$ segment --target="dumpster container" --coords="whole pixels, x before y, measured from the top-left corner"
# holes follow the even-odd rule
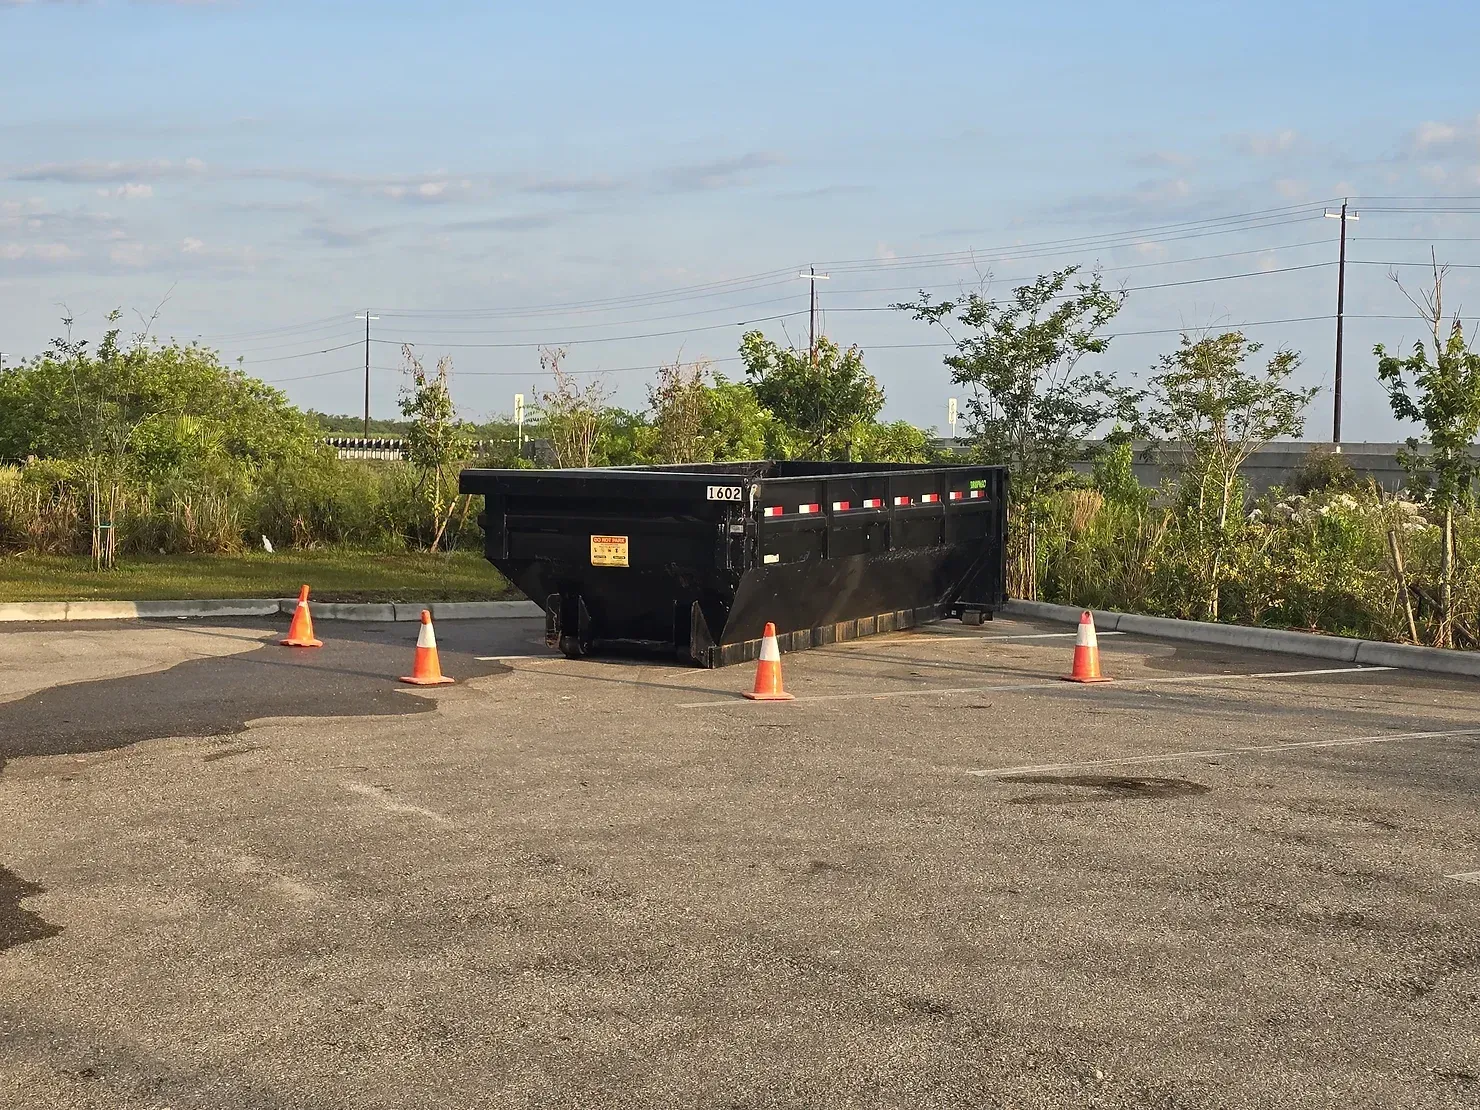
[[[814,647],[954,616],[976,623],[1005,602],[1006,468],[982,466],[757,461],[736,463],[556,470],[463,470],[460,492],[485,497],[486,558],[546,612],[547,640],[569,656],[657,652],[714,668],[757,658],[765,622],[775,623],[782,651]]]

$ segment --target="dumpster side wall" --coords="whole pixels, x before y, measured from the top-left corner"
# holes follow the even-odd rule
[[[1005,603],[1006,471],[995,467],[756,462],[704,468],[632,468],[572,471],[465,471],[461,490],[485,496],[486,555],[528,596],[547,610],[548,637],[570,654],[657,650],[712,667],[752,657],[766,622],[776,623],[786,650],[932,621],[970,609],[989,612]]]

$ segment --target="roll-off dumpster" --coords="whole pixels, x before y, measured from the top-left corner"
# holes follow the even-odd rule
[[[548,470],[465,470],[460,477],[461,492],[485,497],[486,558],[546,611],[547,639],[569,656],[657,652],[714,667],[756,658],[765,622],[775,623],[782,651],[802,649],[955,616],[972,622],[987,618],[1005,602],[1006,469],[992,466],[758,461],[720,464]]]

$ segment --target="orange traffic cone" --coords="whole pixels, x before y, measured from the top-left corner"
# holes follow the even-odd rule
[[[762,701],[794,701],[793,695],[785,692],[782,683],[779,648],[774,624],[768,621],[764,628],[754,690],[743,695],[748,699]]]
[[[428,685],[449,684],[455,682],[452,678],[443,676],[440,670],[438,651],[430,611],[422,610],[412,675],[400,677],[402,682],[418,685]]]
[[[301,587],[297,603],[290,626],[288,637],[279,643],[286,646],[317,648],[323,646],[321,641],[315,638],[309,606],[309,586],[305,584]]]
[[[1101,674],[1097,637],[1091,611],[1085,610],[1082,615],[1077,634],[1071,674],[1062,677],[1067,681],[1090,684],[1095,683],[1104,683],[1113,681]]]

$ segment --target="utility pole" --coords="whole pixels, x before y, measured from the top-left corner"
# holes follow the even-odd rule
[[[816,335],[817,289],[816,282],[820,280],[830,280],[830,275],[824,274],[818,275],[813,266],[805,273],[799,273],[798,277],[809,281],[810,285],[809,298],[809,364],[816,366]]]
[[[809,267],[809,361],[812,366],[816,367],[816,321],[817,293],[815,267]]]
[[[817,367],[816,330],[817,298],[817,280],[830,280],[830,275],[816,273],[815,266],[809,266],[809,272],[799,273],[798,277],[809,281],[809,365],[814,371]],[[817,390],[818,416],[818,430],[819,442],[824,433],[821,426],[825,400],[824,383],[819,380]]]
[[[1337,452],[1340,452],[1343,386],[1344,291],[1346,256],[1346,233],[1348,221],[1360,219],[1357,214],[1348,212],[1348,201],[1344,199],[1339,212],[1324,211],[1326,218],[1335,218],[1341,220],[1339,255],[1334,387],[1334,403],[1332,433],[1332,441]]]
[[[365,319],[364,370],[364,415],[363,434],[364,438],[369,438],[370,406],[370,321],[379,319],[379,316],[372,316],[368,307],[363,316],[357,314],[355,319]]]

